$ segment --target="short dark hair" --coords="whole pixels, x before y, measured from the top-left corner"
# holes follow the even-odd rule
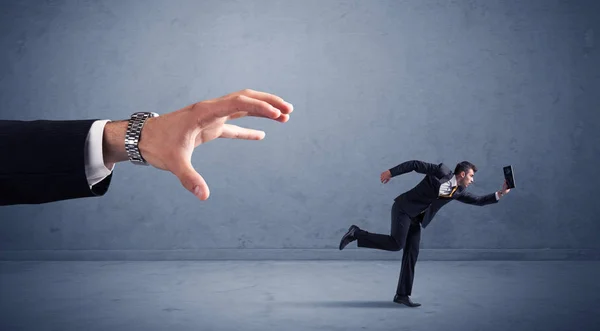
[[[458,163],[455,168],[454,174],[457,175],[461,172],[464,171],[466,174],[470,168],[471,169],[472,169],[474,173],[477,172],[477,167],[473,164],[467,161],[463,161],[459,163]]]

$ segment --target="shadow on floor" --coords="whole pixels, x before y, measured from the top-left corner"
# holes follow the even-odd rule
[[[313,308],[317,307],[326,308],[397,308],[410,308],[405,305],[395,303],[391,300],[389,301],[325,301],[303,302],[282,302],[277,304],[279,305],[291,307],[300,307]]]

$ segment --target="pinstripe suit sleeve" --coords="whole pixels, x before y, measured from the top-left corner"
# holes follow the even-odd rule
[[[84,149],[87,136],[90,129],[95,120],[51,121],[47,120],[25,121],[8,121],[0,120],[0,205],[27,204],[36,204],[78,198],[104,195],[108,189],[113,174],[91,188],[88,183],[85,171]]]
[[[497,197],[495,193],[488,194],[483,196],[478,196],[466,191],[460,195],[455,199],[464,203],[473,205],[482,206],[490,204],[497,203],[498,201]]]
[[[440,171],[440,166],[435,164],[417,160],[411,160],[402,163],[394,167],[389,169],[392,177],[393,177],[414,171],[421,174],[438,175]]]

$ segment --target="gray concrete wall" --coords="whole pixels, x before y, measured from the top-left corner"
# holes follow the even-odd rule
[[[422,178],[416,174],[403,175],[384,185],[379,182],[379,173],[406,160],[415,159],[449,164],[468,159],[480,168],[471,191],[480,195],[499,189],[502,183],[502,165],[513,164],[518,187],[497,205],[480,208],[454,202],[444,208],[423,235],[424,258],[467,256],[576,258],[600,250],[597,193],[600,134],[596,131],[599,118],[600,57],[598,47],[600,4],[593,1],[187,1],[3,1],[0,5],[0,119],[125,119],[134,111],[170,112],[193,102],[220,96],[246,87],[278,94],[296,106],[290,123],[282,124],[247,118],[235,123],[265,130],[268,136],[261,142],[220,140],[198,147],[192,161],[211,187],[210,200],[198,202],[171,173],[119,163],[107,196],[31,206],[0,207],[0,256],[7,259],[84,258],[399,258],[401,254],[362,250],[336,251],[340,237],[352,222],[374,232],[389,232],[392,199]]]

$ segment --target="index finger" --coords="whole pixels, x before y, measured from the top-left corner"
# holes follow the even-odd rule
[[[215,110],[215,115],[218,117],[226,117],[229,119],[234,119],[246,116],[250,116],[263,117],[273,119],[277,119],[282,115],[281,111],[264,101],[243,95],[236,95],[229,98],[219,101]]]
[[[293,105],[287,102],[280,97],[276,95],[264,92],[246,89],[239,92],[240,94],[256,99],[266,102],[278,109],[279,109],[282,114],[290,114],[293,110]]]

